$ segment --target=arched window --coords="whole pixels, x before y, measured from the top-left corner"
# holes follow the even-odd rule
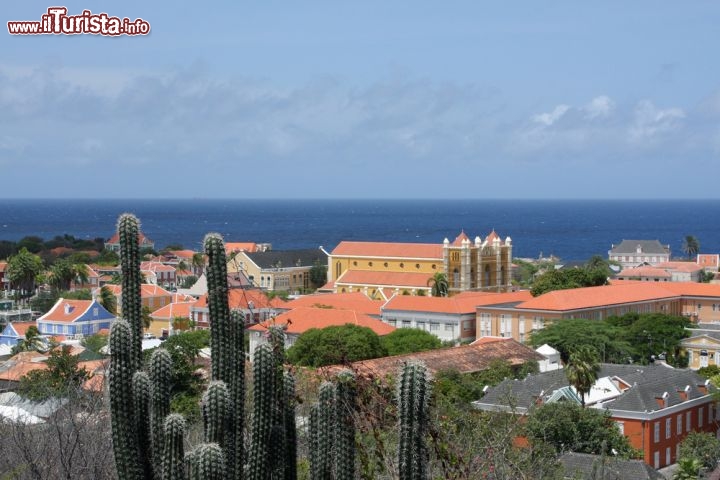
[[[459,272],[457,268],[456,267],[453,271],[453,287],[455,288],[459,288],[460,278]]]
[[[501,285],[506,285],[507,281],[506,276],[506,272],[504,267],[505,266],[501,267]]]
[[[486,286],[490,286],[491,275],[490,270],[490,266],[486,264],[484,271],[484,275],[483,286],[488,287]]]

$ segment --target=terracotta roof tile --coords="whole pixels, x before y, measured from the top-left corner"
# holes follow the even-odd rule
[[[428,281],[432,276],[426,273],[406,272],[384,272],[376,271],[346,270],[335,282],[335,289],[342,285],[377,286],[381,286],[419,288],[428,288]]]
[[[442,244],[406,243],[342,241],[332,252],[331,255],[336,256],[356,256],[382,258],[431,259],[442,260]]]
[[[475,313],[478,306],[530,300],[532,297],[529,291],[518,291],[505,293],[473,292],[467,292],[451,297],[429,297],[402,295],[395,296],[383,306],[383,310],[398,310],[457,314],[466,314]]]
[[[643,277],[647,277],[670,278],[672,275],[665,270],[661,268],[650,266],[638,266],[640,267],[627,268],[622,270],[617,276],[622,278],[627,277],[636,278]]]
[[[464,229],[455,239],[452,243],[451,245],[454,246],[461,246],[463,245],[463,241],[470,241],[469,237],[465,234]]]
[[[152,312],[151,317],[156,320],[169,320],[176,317],[186,318],[190,318],[190,307],[196,304],[196,300],[191,302],[185,302],[171,303]]]
[[[284,304],[281,308],[286,309],[292,309],[304,307],[325,308],[351,310],[364,314],[379,316],[381,312],[382,302],[368,298],[366,295],[360,292],[353,292],[351,293],[317,294],[302,296]]]
[[[52,308],[38,320],[45,320],[59,322],[69,323],[74,321],[81,317],[91,306],[94,302],[91,300],[69,300],[60,298]]]
[[[462,373],[472,373],[488,369],[494,360],[504,360],[509,362],[513,365],[520,365],[530,361],[538,361],[544,358],[532,349],[510,338],[473,345],[469,345],[425,351],[411,354],[394,356],[356,362],[350,366],[361,374],[382,377],[396,374],[404,362],[411,361],[423,361],[432,374],[445,370],[456,370]]]
[[[253,242],[225,242],[225,247],[226,253],[230,253],[240,251],[253,252],[257,252],[257,244]]]
[[[287,333],[292,334],[301,334],[312,328],[321,328],[351,324],[370,328],[377,334],[381,336],[391,333],[395,328],[369,316],[364,314],[349,310],[301,307],[278,315],[272,323],[279,325],[287,325]],[[263,331],[267,330],[268,322],[251,326],[249,330]]]

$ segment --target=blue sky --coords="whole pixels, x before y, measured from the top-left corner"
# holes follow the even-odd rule
[[[720,66],[715,51],[720,42],[720,4],[713,2],[475,2],[378,2],[212,2],[212,9],[199,2],[65,2],[71,15],[86,9],[150,22],[152,30],[148,36],[114,38],[89,35],[11,36],[4,25],[11,20],[38,20],[51,4],[28,0],[3,4],[0,45],[0,197],[371,198],[719,198],[716,178],[720,172]]]

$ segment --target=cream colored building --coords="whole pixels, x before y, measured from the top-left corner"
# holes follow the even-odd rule
[[[327,258],[325,252],[319,249],[307,249],[303,250],[290,250],[284,251],[272,250],[252,252],[244,251],[238,251],[228,262],[228,273],[243,272],[252,285],[265,290],[280,290],[299,293],[307,291],[313,288],[310,279],[310,271],[315,264],[326,266]]]

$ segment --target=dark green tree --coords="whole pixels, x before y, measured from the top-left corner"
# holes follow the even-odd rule
[[[36,326],[32,325],[26,331],[24,338],[18,341],[17,345],[13,346],[12,353],[14,354],[26,351],[44,351],[47,349],[47,345]]]
[[[448,279],[446,274],[442,272],[437,272],[428,280],[427,284],[431,289],[431,295],[437,297],[448,297],[449,285]]]
[[[442,341],[436,336],[424,330],[407,328],[400,328],[387,335],[380,338],[380,343],[387,353],[387,355],[398,355],[435,349],[442,347]]]
[[[110,289],[110,288],[104,285],[100,289],[98,301],[107,311],[113,314],[117,314],[117,298]]]
[[[316,261],[309,271],[309,277],[310,281],[315,288],[319,288],[323,286],[327,281],[327,265],[322,264]]]
[[[680,444],[680,459],[696,459],[709,471],[714,470],[720,461],[720,440],[715,435],[704,432],[690,432]]]
[[[85,264],[74,264],[68,259],[59,259],[52,265],[48,279],[49,284],[58,291],[65,291],[70,290],[72,282],[76,281],[83,284],[88,282],[89,271]]]
[[[530,442],[542,441],[553,445],[558,453],[573,452],[595,454],[610,454],[614,449],[621,458],[633,458],[638,454],[631,446],[627,438],[621,434],[608,411],[582,407],[574,403],[566,402],[557,402],[543,405],[531,412],[527,419],[526,428]]]
[[[10,283],[12,288],[24,291],[29,297],[35,289],[36,277],[43,271],[43,263],[39,256],[32,253],[26,248],[21,248],[18,253],[10,257],[6,269],[6,276]]]
[[[90,375],[85,369],[79,367],[79,359],[71,354],[71,347],[63,346],[52,350],[46,363],[48,369],[40,370],[33,370],[20,379],[20,391],[27,397],[34,400],[42,400],[52,397],[62,397],[76,393],[82,384]]]
[[[700,242],[694,235],[688,235],[684,238],[682,246],[682,250],[687,256],[689,261],[700,252]]]
[[[356,361],[384,356],[385,352],[377,335],[370,328],[349,324],[341,326],[333,326],[322,329],[310,329],[301,335],[287,353],[288,362],[298,365],[316,367],[335,364],[344,364]]]
[[[568,363],[570,352],[584,345],[592,346],[599,353],[601,361],[611,363],[627,363],[629,358],[635,353],[634,346],[623,339],[622,329],[604,321],[585,319],[569,319],[565,320],[558,320],[542,329],[533,332],[530,339],[531,345],[536,348],[544,344],[548,344],[559,351],[563,362]]]
[[[565,371],[568,381],[576,390],[580,396],[582,406],[585,407],[585,395],[589,393],[592,387],[597,380],[600,369],[599,360],[595,349],[588,346],[583,346],[570,353],[569,361],[565,367]]]

